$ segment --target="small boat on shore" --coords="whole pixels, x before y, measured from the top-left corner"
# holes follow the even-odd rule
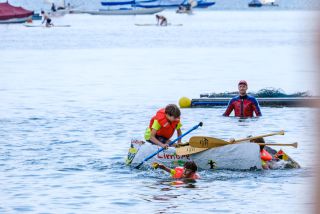
[[[6,2],[7,3],[0,3],[0,24],[22,23],[23,23],[27,21],[27,20],[32,19],[32,16],[34,12],[32,11],[27,10],[21,7],[17,7],[13,6]]]
[[[258,144],[252,143],[241,143],[237,144],[232,144],[205,150],[204,151],[188,155],[176,155],[176,148],[170,146],[168,149],[161,152],[146,162],[149,166],[153,162],[158,162],[170,167],[181,166],[187,161],[193,160],[197,164],[199,168],[207,170],[212,169],[248,170],[262,169],[262,165],[260,155],[260,148]],[[140,163],[149,155],[157,151],[159,147],[143,141],[133,140],[131,143],[126,161],[128,165],[136,166]],[[299,164],[297,163],[282,151],[284,159],[278,160],[271,164],[271,169],[284,168],[300,168]],[[270,154],[275,155],[278,151],[272,149],[268,146]]]

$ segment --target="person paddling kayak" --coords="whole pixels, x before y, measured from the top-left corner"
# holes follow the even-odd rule
[[[195,180],[200,178],[199,174],[197,172],[197,168],[198,168],[194,161],[186,161],[183,167],[177,167],[174,169],[169,168],[165,166],[162,164],[156,162],[151,165],[156,169],[159,168],[169,173],[170,173],[171,177],[175,179],[188,179]]]
[[[170,104],[163,108],[159,110],[158,110],[155,116],[153,116],[147,129],[145,133],[145,140],[153,144],[159,145],[163,148],[168,148],[168,144],[171,142],[170,139],[176,130],[177,131],[177,135],[178,137],[182,135],[181,129],[182,125],[180,122],[180,117],[181,113],[179,108],[174,104]],[[178,144],[181,144],[181,138],[178,142]],[[177,144],[172,145],[177,147]]]
[[[254,112],[257,117],[262,116],[262,115],[258,101],[252,96],[247,95],[248,84],[245,80],[241,80],[238,84],[239,95],[233,98],[229,101],[228,106],[226,110],[223,115],[224,116],[229,116],[234,109],[235,116],[238,117],[253,117]]]

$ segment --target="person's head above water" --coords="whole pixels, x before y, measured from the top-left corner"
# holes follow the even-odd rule
[[[193,174],[197,172],[198,168],[194,161],[188,161],[186,162],[185,162],[184,166],[183,177],[185,178],[189,178],[193,176]]]
[[[244,80],[240,80],[238,84],[238,88],[240,96],[245,96],[247,93],[248,85],[246,81]]]
[[[191,172],[195,172],[199,169],[198,168],[194,161],[188,161],[184,163],[184,168],[193,171]]]

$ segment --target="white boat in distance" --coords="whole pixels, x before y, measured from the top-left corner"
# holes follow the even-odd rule
[[[83,13],[94,15],[145,15],[154,14],[160,12],[164,10],[164,8],[129,8],[127,9],[101,9],[98,11],[79,10],[71,10],[70,13],[75,14],[85,14]]]
[[[275,0],[261,0],[262,5],[265,6],[278,6],[280,5],[276,3]]]
[[[255,7],[270,6],[280,6],[274,2],[276,1],[274,0],[253,0],[247,4],[249,5],[247,6],[251,7]]]
[[[71,8],[70,4],[66,4],[65,0],[44,0],[45,3],[51,5],[51,10],[48,12],[49,16],[54,17],[61,17],[65,15],[70,13]],[[53,6],[54,4],[54,8]]]

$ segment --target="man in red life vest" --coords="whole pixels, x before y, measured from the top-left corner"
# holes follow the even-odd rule
[[[178,137],[182,135],[181,129],[180,117],[181,113],[179,108],[175,105],[174,104],[170,104],[163,108],[159,110],[158,110],[155,116],[153,116],[147,129],[145,133],[145,139],[149,142],[160,146],[163,148],[167,148],[170,141],[170,140],[176,129]],[[182,143],[179,139],[178,144]]]
[[[229,116],[234,109],[235,115],[237,117],[253,117],[253,111],[257,117],[262,116],[259,104],[257,100],[252,96],[247,95],[247,91],[248,87],[247,83],[245,80],[241,80],[238,84],[239,95],[233,98],[229,101],[228,106],[226,110],[223,115],[224,116]]]
[[[170,173],[171,177],[175,179],[188,179],[195,180],[200,178],[199,174],[197,172],[197,166],[194,161],[187,161],[186,163],[185,161],[184,167],[177,167],[174,169],[169,168],[165,166],[162,164],[156,163],[156,162],[152,164],[155,169],[159,168],[166,171],[166,172]]]

